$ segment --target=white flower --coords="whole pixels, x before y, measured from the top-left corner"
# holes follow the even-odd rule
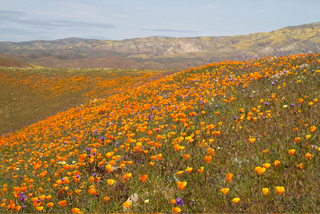
[[[147,204],[148,202],[149,204],[149,199],[148,199],[143,202]]]

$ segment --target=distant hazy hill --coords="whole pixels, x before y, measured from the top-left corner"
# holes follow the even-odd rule
[[[152,37],[122,40],[118,41],[114,40],[110,41],[75,38],[69,38],[50,41],[44,41],[40,40],[24,42],[0,42],[0,53],[4,53],[3,57],[10,58],[33,64],[49,67],[122,67],[130,66],[136,68],[165,68],[177,66],[180,63],[190,63],[193,61],[204,59],[208,61],[218,61],[228,59],[232,60],[237,59],[241,60],[270,55],[285,55],[295,53],[299,53],[308,49],[310,52],[319,51],[320,47],[320,22],[315,23],[283,28],[272,32],[234,36],[182,38]],[[125,65],[117,65],[117,61]],[[22,56],[11,56],[13,55],[24,55]]]

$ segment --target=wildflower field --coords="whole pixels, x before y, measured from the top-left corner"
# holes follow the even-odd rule
[[[1,198],[0,212],[49,213],[154,212],[184,213],[207,212],[320,212],[320,146],[320,103],[320,55],[312,53],[277,57],[268,57],[247,61],[227,61],[204,65],[177,72],[155,71],[144,72],[140,71],[114,71],[92,70],[0,69],[2,91],[15,91],[21,96],[37,98],[40,105],[48,105],[48,115],[56,103],[55,110],[66,102],[74,106],[32,124],[0,136],[1,170],[0,189]],[[30,120],[37,115],[36,111],[30,113]],[[20,103],[19,108],[27,108]]]
[[[118,93],[135,85],[142,84],[152,78],[168,73],[169,72],[126,70],[116,70],[100,68],[92,69],[56,69],[42,68],[38,69],[22,68],[10,68],[0,67],[0,134],[12,130],[16,130],[22,127],[35,122],[55,113],[67,110],[80,104],[102,97],[106,97],[110,95]]]

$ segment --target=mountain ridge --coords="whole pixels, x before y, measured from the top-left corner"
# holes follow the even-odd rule
[[[316,22],[297,26],[290,26],[269,32],[251,33],[252,34],[229,36],[207,37],[185,37],[177,38],[154,36],[142,38],[136,38],[121,40],[109,40],[85,39],[73,37],[49,41],[43,40],[39,40],[19,42],[0,42],[0,53],[4,54],[6,58],[15,58],[10,55],[19,55],[23,56],[22,61],[26,63],[35,63],[41,66],[53,66],[45,63],[46,59],[41,62],[40,57],[34,58],[35,54],[43,54],[42,58],[57,56],[61,61],[56,63],[57,68],[63,65],[62,60],[69,60],[90,59],[94,61],[102,58],[117,57],[127,60],[135,61],[141,64],[137,67],[145,68],[145,64],[156,63],[160,61],[173,65],[173,59],[176,59],[175,64],[192,60],[221,61],[226,59],[233,60],[242,60],[269,55],[285,55],[297,53],[308,50],[312,52],[320,50],[320,22]],[[168,68],[160,63],[159,68]],[[77,63],[77,66],[86,67],[80,63]]]

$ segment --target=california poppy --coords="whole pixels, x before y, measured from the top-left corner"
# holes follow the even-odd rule
[[[264,195],[266,195],[267,197],[269,190],[268,188],[263,188],[262,190]]]
[[[285,188],[281,186],[276,186],[278,187],[275,187],[278,194],[281,195],[285,190]]]
[[[177,181],[177,185],[178,185],[180,191],[184,191],[183,190],[187,184],[187,182],[186,181],[180,182],[182,181]]]
[[[232,200],[235,204],[239,204],[238,203],[240,200],[240,198],[233,198]]]
[[[230,188],[224,188],[220,190],[226,195],[228,193],[229,189]]]
[[[140,179],[143,183],[145,182],[148,176],[149,175],[142,175]]]
[[[130,203],[131,202],[127,201],[122,205],[126,208],[129,208],[130,207]]]
[[[290,155],[293,156],[295,152],[295,149],[290,149],[289,152]]]
[[[230,182],[232,180],[233,174],[229,173],[228,173],[226,178],[227,182]]]

